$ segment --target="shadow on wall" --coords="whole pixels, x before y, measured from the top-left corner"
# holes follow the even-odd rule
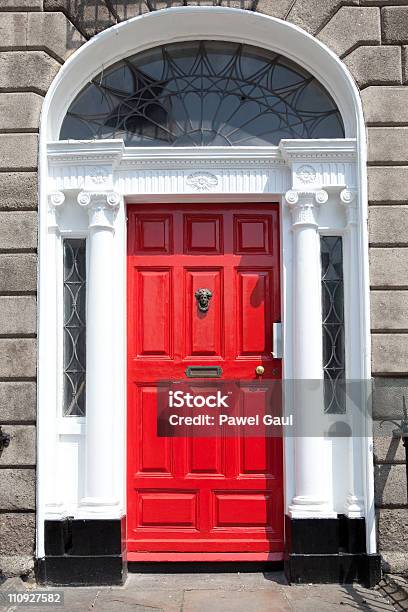
[[[251,10],[256,10],[257,0],[118,0],[44,0],[44,11],[62,11],[74,25],[81,34],[87,39],[117,23],[148,12],[171,7],[192,5],[197,6],[223,6]],[[78,48],[74,43],[72,32],[67,30],[67,48]]]

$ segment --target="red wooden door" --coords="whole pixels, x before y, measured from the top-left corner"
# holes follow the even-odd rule
[[[277,204],[247,205],[132,205],[128,207],[128,483],[127,493],[128,560],[254,560],[283,558],[283,487],[281,438],[220,437],[212,438],[161,438],[157,436],[157,380],[186,380],[185,367],[192,365],[221,365],[224,380],[256,380],[255,367],[262,364],[265,369],[264,379],[281,378],[281,362],[272,358],[272,324],[280,319],[279,247],[279,212]],[[193,294],[200,288],[209,288],[213,294],[208,312],[202,317]]]

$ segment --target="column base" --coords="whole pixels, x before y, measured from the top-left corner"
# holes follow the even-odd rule
[[[123,515],[123,511],[120,506],[119,502],[110,498],[100,498],[89,497],[81,499],[78,508],[77,517],[83,519],[94,519],[113,518],[111,517],[119,518]]]
[[[335,518],[294,518],[286,516],[285,526],[286,532],[285,573],[289,583],[332,583],[345,584],[355,582],[359,582],[370,588],[376,585],[381,579],[381,556],[377,554],[371,555],[366,553],[365,522],[364,518],[351,519],[342,514]]]
[[[36,573],[38,582],[42,584],[69,586],[119,585],[124,583],[127,574],[126,553],[126,516],[119,519],[80,519],[46,520],[44,526],[45,550],[45,556],[37,561]]]
[[[303,496],[296,496],[293,500],[288,509],[288,513],[291,518],[303,519],[312,518],[337,518],[337,514],[330,508],[326,501]]]

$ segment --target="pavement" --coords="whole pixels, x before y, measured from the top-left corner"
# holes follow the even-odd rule
[[[0,607],[1,612],[17,612],[32,609],[45,612],[52,609],[67,612],[80,610],[84,612],[235,612],[341,612],[361,610],[365,612],[390,612],[396,610],[378,590],[366,589],[358,585],[305,585],[289,586],[281,572],[258,572],[254,573],[196,573],[192,574],[180,573],[163,574],[155,573],[130,573],[124,587],[74,587],[64,588],[64,606],[46,605],[20,607],[14,604]],[[48,594],[59,589],[42,587],[15,579],[8,579],[0,588],[0,595],[14,591],[21,591],[33,593],[46,590]]]

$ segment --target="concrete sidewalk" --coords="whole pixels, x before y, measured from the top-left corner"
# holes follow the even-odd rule
[[[52,609],[64,611],[129,612],[290,612],[329,612],[359,610],[367,612],[387,612],[395,610],[378,591],[365,589],[357,585],[342,586],[332,585],[320,585],[288,586],[282,573],[277,572],[269,573],[260,573],[130,574],[124,587],[86,588],[64,588],[64,606],[39,606],[32,609],[44,611]],[[0,588],[0,592],[44,589],[15,580],[8,580]],[[9,612],[31,609],[12,605],[0,609]],[[46,589],[50,592],[55,589]]]

